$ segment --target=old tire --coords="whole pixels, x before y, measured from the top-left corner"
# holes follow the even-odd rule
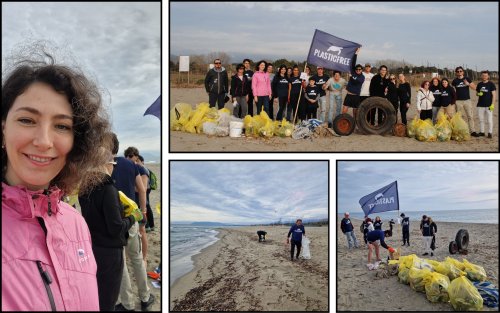
[[[366,99],[360,104],[357,115],[356,123],[361,132],[365,134],[372,134],[383,135],[392,131],[393,127],[397,121],[396,112],[393,105],[386,99],[381,97],[371,97]],[[368,120],[369,114],[371,111],[376,109],[380,110],[379,111],[379,115],[381,113],[385,115],[385,117],[381,124],[376,126],[370,124]]]
[[[449,252],[452,254],[456,254],[458,251],[459,250],[457,245],[456,241],[451,241],[449,244]]]
[[[468,231],[464,229],[460,229],[457,234],[455,240],[455,241],[457,244],[458,250],[466,250],[468,246],[469,242],[469,236]]]
[[[333,121],[333,130],[338,134],[342,136],[347,136],[351,134],[354,130],[355,128],[355,124],[356,124],[354,119],[351,115],[344,113],[346,114],[341,114],[336,117]]]

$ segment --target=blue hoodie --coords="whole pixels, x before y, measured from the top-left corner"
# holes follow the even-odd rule
[[[303,233],[305,236],[305,230],[303,225],[298,226],[297,224],[294,224],[290,229],[287,237],[290,237],[290,234],[292,234],[292,240],[296,242],[301,242]]]

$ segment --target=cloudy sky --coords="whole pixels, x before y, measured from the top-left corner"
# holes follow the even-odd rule
[[[363,161],[339,161],[337,169],[338,180],[337,184],[338,194],[337,198],[339,211],[363,212],[358,202],[360,198],[397,180],[400,200],[400,209],[407,211],[413,211],[426,210],[430,211],[447,210],[498,209],[499,179],[499,167],[498,162],[463,162],[441,161],[423,162],[407,161],[381,161],[377,162]]]
[[[465,63],[471,68],[498,70],[498,3],[476,3],[424,2],[402,3],[393,2],[359,3],[335,2],[331,3],[293,2],[244,2],[182,3],[170,2],[170,40],[171,54],[178,55],[201,54],[223,50],[233,56],[232,62],[236,62],[245,57],[253,59],[267,58],[274,59],[284,58],[302,61],[306,59],[315,28],[337,36],[363,45],[359,58],[360,62],[384,59],[404,60],[415,65],[433,64],[451,68]]]
[[[268,222],[277,221],[281,217],[286,220],[299,217],[304,218],[322,218],[328,216],[328,162],[323,161],[313,162],[279,161],[234,161],[192,162],[172,161],[170,168],[170,213],[172,222],[189,221],[201,221],[239,223]]]
[[[117,134],[120,141],[120,153],[129,146],[136,146],[142,153],[147,152],[160,157],[160,121],[151,115],[143,116],[144,112],[157,98],[161,92],[161,55],[160,46],[161,34],[160,3],[101,3],[97,2],[83,3],[35,3],[31,2],[17,3],[2,3],[2,61],[22,45],[40,40],[50,40],[57,49],[56,57],[62,60],[71,58],[79,64],[85,72],[96,78],[101,87],[107,89],[106,101],[110,108],[114,130]]]

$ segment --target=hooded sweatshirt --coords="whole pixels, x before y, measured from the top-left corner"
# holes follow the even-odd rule
[[[99,311],[99,306],[97,280],[96,276],[97,266],[93,253],[90,232],[83,218],[74,208],[59,200],[63,193],[55,187],[47,191],[30,191],[20,186],[12,186],[2,183],[2,311],[49,311],[53,309],[60,311]],[[47,278],[50,275],[50,284]],[[47,289],[52,293],[51,297]]]
[[[217,94],[227,93],[229,89],[228,87],[229,85],[228,75],[226,69],[223,67],[220,68],[220,70],[214,67],[208,71],[205,80],[205,86],[206,92]]]

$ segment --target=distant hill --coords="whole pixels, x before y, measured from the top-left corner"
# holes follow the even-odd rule
[[[195,226],[227,226],[228,224],[216,222],[193,222],[189,224]]]

